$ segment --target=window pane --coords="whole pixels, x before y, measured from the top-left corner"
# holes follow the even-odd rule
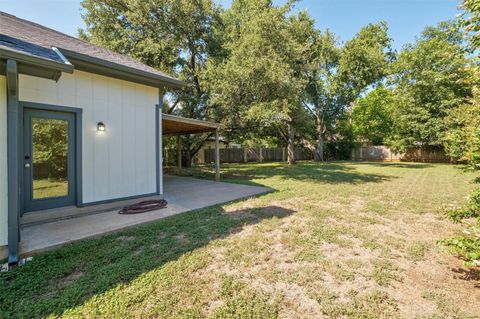
[[[32,117],[32,143],[33,195],[33,199],[39,199],[53,197],[60,197],[68,195],[68,177],[67,173],[68,163],[68,120],[38,118]]]

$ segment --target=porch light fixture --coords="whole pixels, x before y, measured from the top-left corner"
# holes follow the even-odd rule
[[[102,122],[98,122],[97,125],[97,131],[101,132],[105,131],[106,127],[104,123]]]

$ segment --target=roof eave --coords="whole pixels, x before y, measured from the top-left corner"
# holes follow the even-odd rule
[[[177,122],[196,125],[207,127],[209,128],[216,129],[220,127],[220,125],[221,124],[208,121],[201,120],[182,117],[163,113],[162,116],[163,119],[170,120]]]
[[[183,81],[165,76],[163,76],[126,66],[87,55],[82,54],[61,48],[58,48],[66,58],[74,64],[76,69],[78,69],[113,77],[161,88],[167,87],[173,89],[178,89],[184,87],[187,83]]]
[[[72,64],[61,63],[50,60],[32,55],[10,50],[4,48],[0,48],[0,58],[5,60],[10,59],[17,61],[17,63],[29,65],[29,66],[40,67],[56,71],[69,73],[73,73],[74,68]]]

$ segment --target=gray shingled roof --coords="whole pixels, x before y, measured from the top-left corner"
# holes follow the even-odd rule
[[[19,51],[23,51],[28,54],[32,54],[59,62],[55,52],[50,49],[55,46],[61,51],[63,49],[113,63],[158,76],[163,77],[167,80],[171,80],[175,82],[179,82],[178,80],[144,64],[128,56],[119,54],[54,30],[43,26],[17,17],[4,12],[0,11],[0,35],[4,35],[3,39],[12,40],[5,37],[5,36],[23,41],[23,46],[15,48],[11,43],[0,41],[0,47],[5,47]],[[44,52],[40,48],[45,48]]]

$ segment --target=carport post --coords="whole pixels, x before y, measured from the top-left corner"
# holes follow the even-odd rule
[[[182,167],[182,153],[181,146],[182,148],[181,139],[180,135],[177,135],[177,157],[178,173],[179,177],[181,175]]]
[[[215,131],[215,180],[218,181],[220,180],[220,159],[219,140],[219,131],[218,127]]]

